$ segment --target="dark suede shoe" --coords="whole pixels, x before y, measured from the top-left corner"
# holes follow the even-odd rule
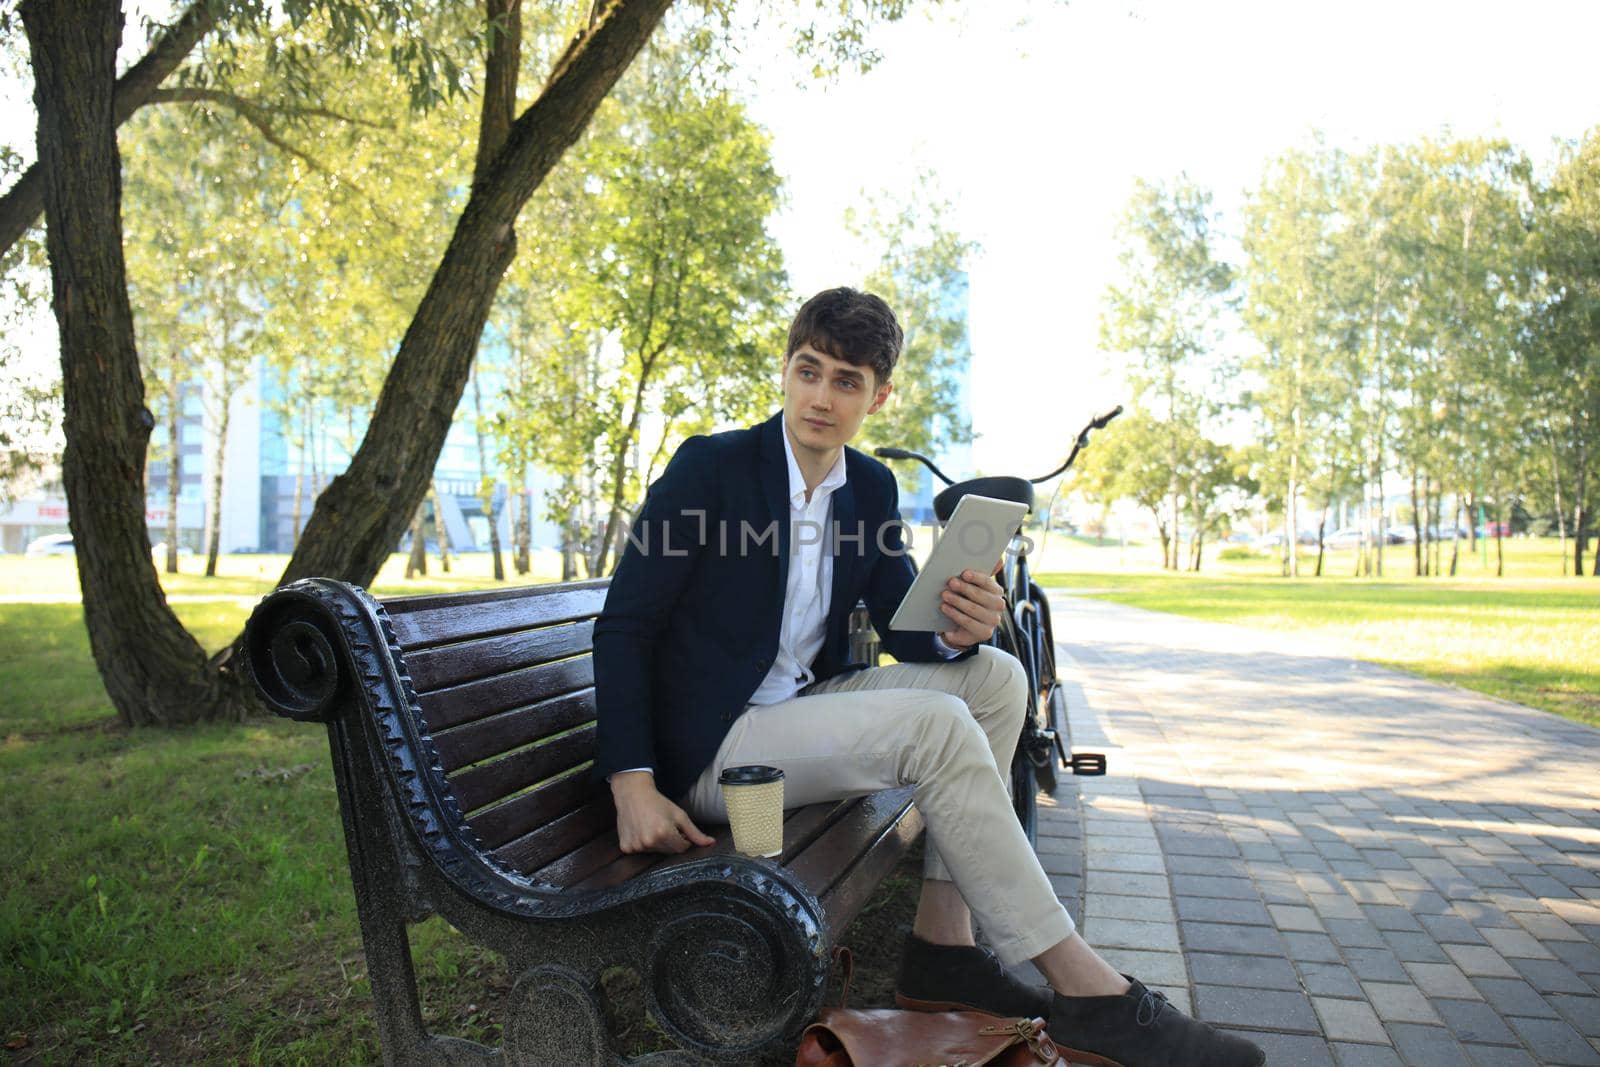
[[[981,947],[936,945],[911,935],[905,942],[896,989],[896,1003],[901,1009],[921,1011],[975,1011],[1002,1017],[1019,1018],[1046,1018],[1052,1005],[1052,991],[1046,986],[1031,986],[1012,975],[992,952]]]
[[[1147,989],[1141,982],[1130,978],[1131,989],[1118,996],[1078,997],[1055,995],[1047,1021],[1048,1032],[1061,1054],[1072,1063],[1101,1067],[1260,1067],[1266,1060],[1264,1052],[1253,1043],[1186,1016],[1161,994]]]

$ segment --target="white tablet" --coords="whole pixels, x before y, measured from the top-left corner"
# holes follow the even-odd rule
[[[942,595],[950,579],[969,569],[981,574],[991,574],[1027,513],[1026,504],[968,494],[962,498],[890,622],[891,629],[905,631],[942,632],[954,629],[955,623],[941,611]]]

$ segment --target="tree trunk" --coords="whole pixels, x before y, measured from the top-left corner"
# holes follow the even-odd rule
[[[561,477],[560,499],[568,503],[560,519],[560,532],[563,582],[578,578],[578,565],[582,520],[578,479],[569,474]]]
[[[1383,575],[1383,564],[1384,552],[1387,542],[1387,527],[1385,485],[1383,466],[1383,435],[1380,427],[1376,449],[1377,517],[1374,544],[1375,573],[1380,579]]]
[[[1164,568],[1176,572],[1181,570],[1179,557],[1181,540],[1180,507],[1179,496],[1175,488],[1170,492],[1169,505],[1172,534],[1170,560],[1164,561]]]
[[[1290,547],[1291,541],[1289,509],[1286,504],[1282,520],[1282,533],[1283,541],[1280,554],[1280,575],[1286,577],[1290,576]]]
[[[1328,512],[1328,506],[1325,504],[1321,512],[1317,534],[1317,555],[1314,576],[1320,578],[1323,574],[1325,555],[1325,536]]]
[[[612,0],[558,61],[541,95],[508,128],[500,150],[478,154],[485,167],[477,174],[453,236],[394,358],[363,442],[347,469],[318,500],[305,535],[281,578],[285,582],[319,573],[367,584],[400,537],[406,521],[424,494],[462,392],[498,285],[516,250],[512,227],[522,207],[569,146],[581,135],[591,116],[658,24],[671,0]],[[490,48],[488,86],[502,84],[494,68],[516,66],[516,48],[507,49],[508,35],[497,34]]]
[[[1588,521],[1589,517],[1582,503],[1578,503],[1574,505],[1573,518],[1573,542],[1574,546],[1573,557],[1573,575],[1577,577],[1584,577],[1584,555],[1587,548],[1587,532],[1585,525]]]
[[[1429,478],[1429,491],[1432,502],[1429,507],[1430,512],[1429,535],[1434,541],[1434,576],[1445,573],[1445,517],[1445,486]]]
[[[425,576],[427,572],[425,541],[425,528],[424,505],[420,503],[415,511],[411,526],[412,543],[405,572],[406,581],[417,575]]]
[[[1298,480],[1298,445],[1291,455],[1288,494],[1286,498],[1285,515],[1289,574],[1293,577],[1299,577],[1298,530],[1298,497],[1300,490],[1300,484]],[[1298,428],[1298,409],[1295,417]]]
[[[205,576],[215,578],[220,548],[220,525],[222,517],[222,498],[224,483],[224,473],[231,418],[231,397],[233,389],[232,374],[225,367],[222,373],[222,395],[220,399],[220,414],[217,421],[217,445],[210,494]]]
[[[1413,510],[1415,577],[1425,576],[1425,565],[1423,531],[1423,505],[1420,495],[1417,470],[1413,467],[1411,479],[1411,500]]]
[[[1496,551],[1496,577],[1504,577],[1503,531],[1505,527],[1505,523],[1509,512],[1509,508],[1501,507],[1497,509],[1501,519],[1497,522],[1495,533]]]
[[[84,615],[92,653],[119,719],[129,725],[181,723],[243,713],[250,706],[241,687],[208,667],[207,656],[168,607],[150,554],[145,519],[145,459],[153,420],[145,404],[122,251],[120,168],[114,117],[115,64],[122,23],[118,0],[28,0],[20,8],[31,51],[52,288],[62,359],[65,445],[62,474],[77,555]]]
[[[306,492],[306,478],[309,442],[308,437],[309,413],[309,400],[300,412],[300,424],[299,443],[291,524],[291,551],[298,546],[303,528],[304,504]]]
[[[169,574],[179,574],[178,556],[179,540],[179,512],[183,471],[180,420],[182,413],[182,387],[179,377],[182,362],[175,353],[168,384],[167,411],[168,442],[170,451],[167,484],[167,511],[165,523],[165,571]]]
[[[1547,415],[1544,428],[1548,445],[1554,493],[1554,507],[1558,529],[1560,557],[1563,577],[1567,576],[1567,541],[1565,521],[1565,509],[1562,497],[1561,470],[1554,432]]]
[[[495,485],[490,481],[486,441],[486,436],[483,431],[483,413],[479,373],[474,369],[472,381],[475,415],[475,428],[480,471],[480,497],[485,515],[488,521],[494,580],[503,582],[506,576],[499,534],[498,516],[494,507]]]
[[[1170,555],[1169,531],[1166,525],[1164,513],[1164,500],[1163,503],[1152,508],[1155,517],[1162,550],[1163,570],[1167,569]],[[1171,535],[1175,539],[1175,530]]]
[[[1587,545],[1588,532],[1586,528],[1590,518],[1585,506],[1587,499],[1587,473],[1588,457],[1587,442],[1580,438],[1578,451],[1573,489],[1573,537],[1574,541],[1573,574],[1577,577],[1584,576],[1584,555]]]
[[[518,574],[523,577],[531,572],[531,536],[532,506],[531,493],[527,485],[526,464],[524,460],[519,466],[517,493],[518,507],[516,518],[514,564]]]
[[[572,581],[578,577],[578,533],[570,517],[561,524],[561,535],[562,581]]]
[[[605,574],[612,541],[617,538],[623,507],[627,466],[627,455],[638,435],[651,370],[654,364],[654,357],[647,357],[641,352],[639,379],[636,386],[634,402],[625,435],[617,441],[611,469],[612,491],[605,527],[591,567],[591,575]]]
[[[439,548],[441,571],[447,574],[451,572],[451,554],[452,544],[442,508],[441,499],[435,483],[429,483],[429,493],[433,511],[435,530]]]
[[[1458,493],[1453,514],[1452,545],[1449,567],[1449,576],[1455,577],[1458,571],[1459,549],[1460,539],[1459,535],[1461,511],[1461,498]]]

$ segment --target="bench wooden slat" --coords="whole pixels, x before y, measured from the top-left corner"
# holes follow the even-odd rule
[[[506,673],[589,652],[592,647],[593,620],[546,627],[419,650],[406,656],[406,663],[415,688],[422,693],[476,679]]]
[[[433,734],[433,742],[447,773],[595,719],[594,689],[588,688],[529,706],[518,708]]]
[[[912,807],[893,825],[884,829],[861,857],[846,871],[840,871],[828,893],[821,897],[828,935],[831,942],[837,943],[844,931],[923,829],[923,821],[919,811]]]
[[[789,871],[819,897],[824,896],[849,866],[852,858],[861,852],[863,841],[874,838],[903,811],[912,796],[910,787],[871,794],[861,798],[840,818],[831,823],[804,852],[788,865]]]
[[[575,885],[601,868],[615,861],[621,852],[613,815],[609,829],[573,850],[528,873],[531,878],[541,882],[565,888]]]
[[[600,612],[606,595],[606,582],[531,587],[514,591],[492,590],[446,598],[403,598],[383,602],[403,651],[409,656],[413,650],[454,643],[466,639],[484,637],[592,618]]]
[[[526,835],[544,824],[603,795],[587,771],[578,771],[565,777],[478,812],[466,820],[487,849],[496,849],[517,838]]]
[[[501,862],[524,873],[546,867],[560,857],[573,854],[610,831],[612,856],[616,854],[616,811],[608,797],[595,800],[532,831],[496,849],[494,855]],[[548,877],[542,874],[539,879],[549,881]]]
[[[448,778],[461,810],[469,812],[594,759],[596,727],[589,725],[552,739],[524,747],[496,760],[461,770]]]
[[[713,845],[689,850],[677,855],[653,854],[619,855],[608,864],[594,869],[571,884],[575,888],[589,890],[610,888],[653,868],[675,864],[719,853],[733,851],[731,832],[726,825],[701,828],[716,839]],[[775,859],[785,866],[804,851],[827,826],[839,820],[857,803],[854,799],[836,802],[824,802],[785,812],[784,853]]]
[[[592,657],[587,655],[546,664],[510,674],[481,679],[422,695],[420,701],[424,719],[430,731],[439,731],[494,714],[592,686],[594,681]]]

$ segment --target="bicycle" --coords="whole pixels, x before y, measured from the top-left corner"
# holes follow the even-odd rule
[[[1032,579],[1028,567],[1028,540],[1018,533],[1003,556],[1001,582],[1007,609],[989,643],[1017,657],[1029,678],[1028,705],[1010,773],[1013,805],[1030,843],[1037,843],[1037,791],[1053,795],[1058,785],[1056,761],[1076,775],[1104,775],[1107,759],[1100,753],[1069,753],[1063,739],[1066,733],[1066,704],[1055,663],[1055,644],[1047,597]],[[1065,462],[1043,477],[989,476],[957,482],[945,475],[931,459],[918,453],[894,447],[877,448],[874,454],[885,460],[918,460],[947,486],[933,500],[935,515],[942,522],[948,521],[961,497],[971,494],[1022,502],[1031,514],[1034,508],[1034,486],[1055,478],[1070,469],[1094,431],[1102,429],[1123,411],[1121,406],[1094,418],[1080,431]]]

